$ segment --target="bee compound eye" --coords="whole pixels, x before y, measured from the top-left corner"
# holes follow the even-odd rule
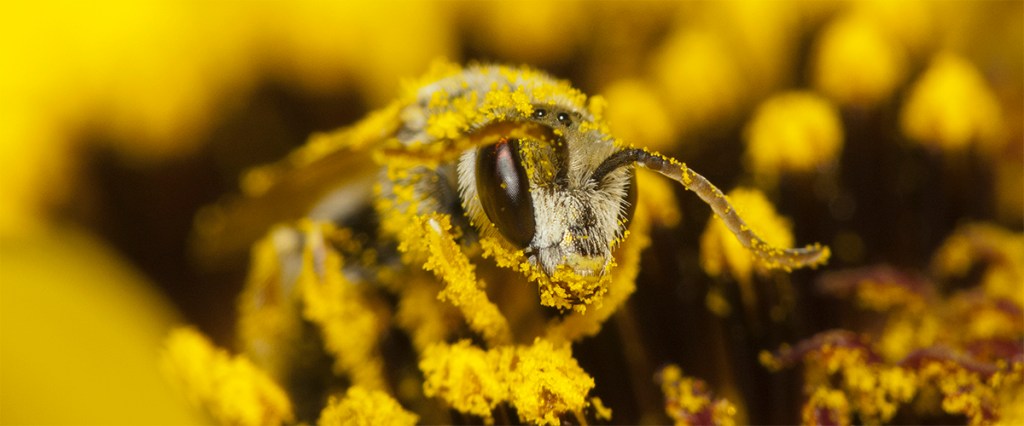
[[[503,139],[499,143],[479,148],[475,170],[478,196],[485,213],[501,234],[511,242],[522,248],[527,247],[532,240],[535,232],[535,222],[532,197],[529,191],[529,181],[522,160],[519,141],[515,139]]]

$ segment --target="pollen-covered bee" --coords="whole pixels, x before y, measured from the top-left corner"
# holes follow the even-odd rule
[[[747,227],[718,188],[677,160],[623,143],[611,134],[602,116],[603,99],[587,97],[567,83],[531,69],[477,64],[464,69],[449,65],[436,67],[401,98],[349,128],[317,136],[282,162],[253,170],[243,180],[244,197],[208,209],[198,220],[199,248],[208,253],[245,239],[231,229],[254,220],[251,204],[261,199],[276,200],[265,206],[279,210],[278,216],[258,220],[278,221],[305,217],[342,224],[363,206],[372,206],[378,238],[394,241],[410,267],[425,267],[445,281],[477,252],[539,285],[543,305],[580,310],[601,298],[613,267],[617,247],[626,239],[637,204],[637,166],[655,171],[693,191],[721,217],[740,242],[767,266],[786,269],[817,265],[828,259],[828,248],[815,245],[800,249],[782,249],[769,246]]]

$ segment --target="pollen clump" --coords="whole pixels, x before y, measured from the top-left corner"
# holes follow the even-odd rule
[[[423,386],[424,394],[429,397],[439,397],[457,411],[477,416],[493,422],[491,412],[499,403],[507,400],[509,390],[496,370],[497,352],[490,353],[474,345],[466,339],[453,344],[435,344],[426,348],[419,363],[419,368],[423,372],[425,380]]]
[[[842,391],[825,387],[817,387],[810,396],[801,411],[801,417],[804,424],[830,424],[840,426],[848,426],[851,424],[850,419],[850,404],[846,396]]]
[[[462,312],[471,328],[480,333],[491,343],[504,343],[510,340],[509,323],[484,291],[484,283],[477,278],[474,266],[461,250],[452,234],[452,227],[449,217],[436,214],[428,216],[415,216],[405,232],[403,241],[398,250],[420,254],[426,258],[423,268],[432,272],[445,282],[445,287],[438,295],[438,299],[448,301]]]
[[[802,347],[781,350],[773,363],[786,363],[795,358],[803,359],[809,389],[814,389],[805,403],[803,417],[827,415],[836,422],[848,424],[850,412],[856,412],[868,423],[886,422],[892,418],[901,404],[909,402],[917,392],[918,388],[915,372],[898,366],[889,366],[875,362],[869,349],[861,345],[854,335],[838,331],[819,334]],[[838,377],[839,389],[832,389],[830,379],[834,376]]]
[[[556,425],[561,424],[559,417],[566,413],[583,411],[587,404],[586,397],[595,384],[593,379],[579,365],[572,355],[570,346],[566,344],[557,346],[546,340],[538,338],[530,346],[519,346],[503,352],[499,364],[509,388],[510,401],[525,421],[539,424]]]
[[[580,368],[567,345],[556,346],[545,340],[537,338],[532,345],[500,346],[486,351],[473,345],[466,339],[453,344],[435,344],[425,350],[419,365],[425,377],[424,394],[441,398],[458,411],[480,417],[489,423],[493,422],[492,412],[498,404],[506,402],[515,407],[523,420],[538,424],[561,424],[560,417],[568,413],[578,412],[587,407],[587,395],[594,385],[593,379]]]
[[[357,386],[353,386],[348,389],[343,398],[330,397],[318,420],[318,424],[327,425],[362,426],[374,425],[397,426],[411,426],[417,424],[418,416],[403,409],[396,400],[386,393],[380,391],[370,390]]]
[[[167,375],[177,383],[192,401],[206,408],[211,416],[219,422],[227,424],[281,424],[293,420],[292,406],[287,394],[275,382],[243,356],[232,356],[224,350],[217,348],[199,332],[190,328],[180,328],[173,331],[167,338],[160,365]]]

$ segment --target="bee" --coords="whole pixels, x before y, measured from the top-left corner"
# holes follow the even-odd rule
[[[500,266],[516,271],[550,291],[541,303],[562,308],[583,306],[600,299],[613,266],[616,248],[627,238],[637,203],[637,168],[649,169],[682,185],[706,202],[744,246],[766,266],[788,270],[821,264],[830,256],[827,248],[816,244],[797,249],[771,247],[743,222],[719,188],[678,160],[624,143],[611,134],[602,115],[603,99],[588,97],[568,83],[531,68],[493,65],[439,66],[430,72],[399,99],[345,130],[316,136],[281,162],[255,169],[243,178],[243,196],[207,209],[196,222],[202,254],[220,251],[244,238],[238,223],[252,223],[252,205],[259,200],[282,216],[268,219],[274,221],[303,217],[343,223],[365,206],[371,206],[380,238],[396,241],[400,250],[411,254],[405,262],[428,268],[429,237],[422,229],[444,236],[440,241],[455,241],[458,253],[445,255],[468,259],[473,246],[479,247]]]

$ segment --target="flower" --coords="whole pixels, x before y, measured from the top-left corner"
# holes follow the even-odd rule
[[[776,95],[762,103],[757,109],[754,116],[746,126],[744,134],[747,146],[745,157],[747,169],[757,177],[761,186],[773,187],[782,173],[810,173],[834,165],[840,153],[843,142],[843,130],[838,111],[825,98],[809,92],[790,92]]]
[[[903,46],[886,36],[874,21],[858,14],[850,14],[834,19],[816,42],[813,69],[814,83],[816,88],[843,106],[862,107],[873,107],[889,97],[905,77],[907,65]]]
[[[680,131],[686,133],[701,129],[726,119],[736,113],[744,98],[743,85],[736,62],[724,47],[719,37],[707,31],[686,28],[678,30],[669,37],[658,49],[651,60],[651,72],[664,105]]]
[[[998,101],[983,77],[973,65],[961,57],[950,53],[939,53],[933,60],[923,75],[915,82],[901,111],[900,122],[903,133],[917,143],[953,153],[962,151],[973,144],[984,152],[995,154],[1007,142],[1004,135],[1001,110]]]
[[[973,283],[974,287],[954,291],[945,296],[940,296],[932,279],[919,274],[902,273],[884,265],[829,274],[820,282],[825,290],[837,296],[852,296],[861,306],[884,313],[880,326],[869,327],[861,333],[839,330],[820,333],[791,347],[785,346],[774,354],[762,353],[762,363],[772,370],[802,362],[810,391],[804,407],[804,420],[825,418],[838,423],[850,423],[854,414],[866,423],[890,421],[901,406],[916,398],[923,404],[939,407],[947,413],[964,415],[971,424],[1012,423],[1020,420],[1019,396],[1024,390],[1024,323],[1020,295],[1024,283],[1019,274],[1024,264],[1024,237],[986,224],[966,224],[952,234],[934,256],[932,270],[937,279],[963,278],[962,274],[982,266],[980,282]],[[841,379],[841,386],[834,387],[836,375]]]
[[[1009,300],[1024,308],[1024,294],[1020,291],[1024,280],[1024,235],[1010,231],[993,223],[964,223],[952,233],[935,252],[930,268],[937,277],[948,279],[965,278],[977,265],[985,268],[980,280],[983,291],[989,297]]]
[[[424,394],[429,397],[439,397],[446,401],[448,405],[462,413],[474,415],[492,421],[491,412],[500,402],[507,400],[509,390],[496,369],[497,352],[490,354],[483,349],[475,346],[465,339],[453,344],[434,344],[424,350],[419,366],[424,375]]]
[[[617,423],[933,423],[947,422],[1024,424],[1022,211],[1024,207],[1022,25],[1020,2],[628,2],[309,2],[237,4],[157,1],[145,3],[10,4],[0,14],[0,346],[0,423],[248,423],[589,423],[613,420]],[[464,136],[486,120],[531,112],[533,99],[571,105],[596,118],[583,129],[605,132],[616,147],[645,146],[678,156],[715,182],[765,191],[795,220],[844,249],[832,269],[788,275],[760,271],[796,261],[764,243],[749,244],[768,265],[729,255],[731,236],[687,222],[680,211],[698,200],[662,178],[637,170],[638,204],[627,235],[613,242],[614,258],[589,278],[561,268],[552,280],[491,228],[478,233],[453,199],[441,209],[418,198],[416,188],[466,150],[487,142]],[[419,89],[464,68],[450,63],[514,63],[495,72],[527,82],[544,70],[566,81],[534,88],[513,86],[466,92],[455,86],[420,100]],[[747,243],[754,235],[792,232],[771,208],[751,213],[780,221],[741,225],[686,165],[670,162],[679,180],[711,205]],[[420,101],[439,111],[419,117],[440,142],[400,144],[389,136],[408,130],[402,108]],[[195,209],[234,188],[240,170],[278,156],[308,135],[310,140],[281,161],[243,173],[240,190],[194,216]],[[789,191],[775,181],[835,170],[807,191]],[[662,361],[681,366],[679,373],[662,372],[665,401],[647,384]],[[764,360],[805,378],[760,371],[752,352],[780,348]],[[527,174],[552,173],[552,163],[540,161]],[[737,297],[745,315],[726,315]],[[178,388],[167,390],[157,363]],[[53,399],[53,386],[74,398]],[[186,396],[206,411],[190,410]],[[198,248],[186,257],[189,237]],[[171,328],[183,320],[196,328]]]
[[[665,399],[665,411],[676,425],[734,425],[737,408],[725,398],[715,398],[704,381],[684,376],[681,369],[675,365],[670,365],[663,368],[657,373],[656,380],[660,385]]]
[[[525,421],[541,424],[560,424],[559,416],[566,413],[572,413],[582,418],[582,412],[587,406],[587,396],[594,385],[594,379],[581,368],[573,357],[569,345],[565,344],[557,346],[543,339],[537,338],[532,345],[516,347],[514,351],[505,351],[502,355],[500,362],[509,391],[510,403],[515,407]]]
[[[477,33],[492,35],[477,38],[470,43],[476,47],[485,48],[510,61],[540,64],[554,64],[571,55],[578,46],[586,31],[592,13],[585,2],[575,1],[564,1],[555,3],[532,0],[518,0],[480,4],[473,2],[462,3],[458,5],[465,26]]]
[[[804,424],[831,424],[843,426],[849,426],[851,423],[851,416],[849,404],[845,393],[839,390],[822,387],[818,387],[808,399],[802,410],[801,417]]]
[[[800,16],[807,5],[794,2],[759,2],[725,1],[703,3],[696,13],[686,13],[681,21],[691,25],[704,27],[719,35],[736,62],[741,76],[742,88],[749,92],[748,99],[755,99],[781,87],[785,87],[794,83],[794,76],[791,71],[795,65],[797,40],[801,35],[800,26],[804,23]]]

